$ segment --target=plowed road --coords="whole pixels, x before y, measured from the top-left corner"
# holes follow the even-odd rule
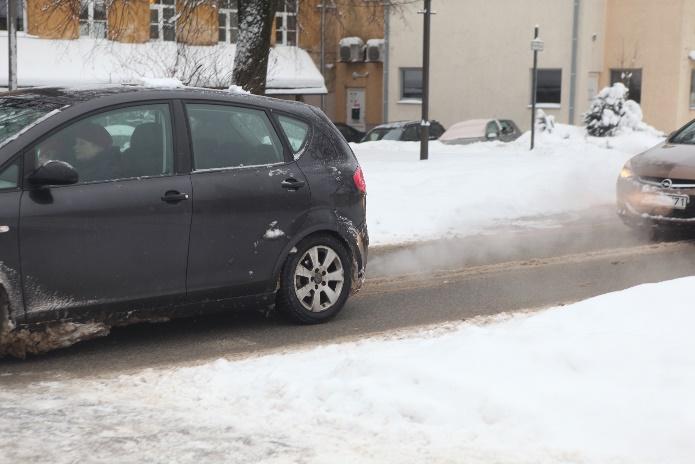
[[[118,372],[126,373],[144,368],[198,363],[220,357],[240,357],[299,346],[358,338],[389,331],[504,312],[532,309],[564,304],[643,283],[660,281],[695,274],[695,242],[687,235],[664,237],[656,241],[628,230],[615,219],[611,208],[566,218],[562,227],[492,231],[483,236],[403,247],[373,248],[370,257],[369,277],[362,292],[352,298],[338,318],[327,324],[307,327],[288,324],[279,317],[252,312],[184,319],[158,324],[143,324],[113,330],[110,336],[23,361],[0,360],[0,383],[21,383],[65,377],[79,377]]]

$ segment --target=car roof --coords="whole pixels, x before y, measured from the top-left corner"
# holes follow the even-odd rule
[[[138,85],[111,84],[84,87],[40,87],[28,88],[0,94],[0,98],[34,99],[60,106],[77,106],[84,103],[107,98],[108,103],[131,102],[141,100],[164,98],[199,99],[218,100],[263,106],[281,111],[298,112],[310,116],[313,112],[308,105],[299,102],[224,90],[220,90],[192,87],[154,87]]]

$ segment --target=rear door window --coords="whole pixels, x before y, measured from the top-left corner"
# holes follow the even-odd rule
[[[192,144],[195,170],[214,169],[276,164],[285,162],[283,146],[268,117],[264,111],[255,109],[222,105],[188,103],[186,107]]]
[[[77,170],[80,183],[113,180],[137,177],[147,177],[167,175],[173,173],[173,157],[171,121],[168,104],[153,104],[122,108],[101,113],[78,121],[57,132],[34,147],[34,160],[38,166],[52,160],[66,161]]]
[[[304,146],[308,138],[309,130],[309,125],[302,121],[287,116],[279,115],[278,119],[283,130],[289,142],[294,154],[297,154]]]
[[[401,140],[406,141],[419,141],[420,139],[419,130],[419,126],[413,125],[409,125],[403,132],[403,136],[402,134]]]

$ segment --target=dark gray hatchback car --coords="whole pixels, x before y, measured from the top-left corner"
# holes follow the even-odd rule
[[[107,332],[109,326],[230,308],[272,306],[301,323],[320,323],[334,316],[363,281],[367,256],[366,189],[361,169],[348,144],[324,114],[309,105],[261,97],[197,89],[147,89],[125,86],[75,90],[59,88],[32,89],[0,96],[0,354],[37,352]]]

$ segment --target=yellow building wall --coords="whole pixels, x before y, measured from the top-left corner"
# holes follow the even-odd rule
[[[129,43],[143,43],[149,41],[149,4],[148,0],[113,0],[109,8],[107,18],[107,31],[108,39],[120,42]]]
[[[338,122],[347,122],[347,88],[365,88],[365,124],[368,129],[383,122],[383,64],[379,62],[361,63],[348,63],[340,62],[336,64],[335,81],[335,103],[336,113],[331,120]]]
[[[384,8],[378,1],[358,8],[346,6],[344,2],[335,2],[337,8],[326,8],[324,28],[325,32],[324,36],[325,62],[327,66],[323,73],[326,81],[328,92],[324,100],[326,104],[324,110],[332,120],[345,123],[346,115],[345,101],[346,97],[346,88],[365,88],[367,106],[365,123],[369,126],[383,122],[383,67],[381,63],[339,63],[338,48],[340,38],[356,36],[364,40],[384,38]],[[321,9],[316,7],[322,3],[331,4],[320,0],[305,0],[300,2],[298,17],[299,39],[299,46],[308,52],[320,71],[321,31]],[[365,69],[369,69],[369,78],[352,79],[353,72],[362,73]],[[375,93],[376,86],[380,88],[378,97],[369,97]]]
[[[210,1],[199,3],[193,7],[187,6],[183,1],[177,1],[177,11],[180,15],[177,25],[177,41],[191,45],[215,45],[218,41],[218,13],[216,2]]]
[[[73,39],[79,37],[79,2],[76,0],[72,2],[56,2],[52,0],[27,0],[28,33],[42,38],[51,39]]]
[[[629,68],[642,68],[642,81],[641,104],[645,121],[658,129],[669,132],[675,129],[682,123],[684,116],[684,105],[689,101],[684,94],[684,71],[687,66],[687,52],[682,45],[684,34],[683,27],[686,2],[692,4],[692,0],[609,0],[607,9],[604,71],[601,77],[602,86],[610,85],[610,69]]]

